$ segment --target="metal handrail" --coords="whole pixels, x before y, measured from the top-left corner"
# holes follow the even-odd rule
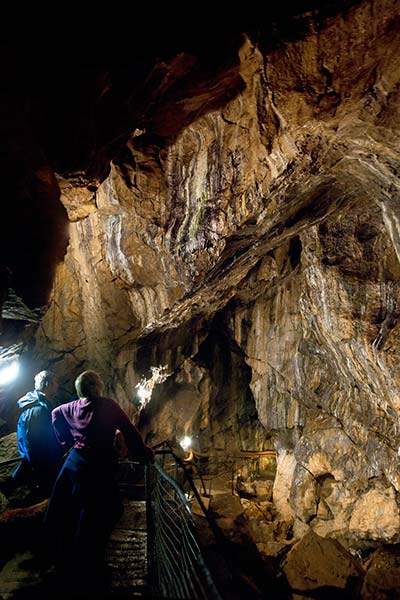
[[[163,599],[200,600],[221,600],[221,596],[204,561],[196,536],[195,526],[188,499],[176,481],[158,464],[148,464],[146,468],[147,548],[147,571],[148,587],[153,598]],[[214,535],[217,544],[223,552],[228,543],[215,521],[212,510],[205,506],[201,495],[197,489],[188,469],[189,465],[195,467],[202,486],[205,490],[204,482],[200,472],[192,458],[183,459],[176,454],[168,442],[162,442],[167,449],[155,451],[159,455],[171,455],[190,487],[191,495],[195,497]],[[272,454],[272,451],[248,452],[240,454],[240,459],[251,459]],[[20,457],[2,461],[1,465],[11,464],[21,461]],[[194,452],[194,456],[213,458],[218,456],[204,455]],[[121,481],[121,487],[126,485],[129,492],[129,482]]]
[[[176,482],[158,464],[150,464],[146,470],[148,537],[148,573],[152,596],[157,598],[191,600],[221,600],[221,596],[212,579],[209,571],[203,559],[195,534],[195,528],[188,502],[185,495]]]

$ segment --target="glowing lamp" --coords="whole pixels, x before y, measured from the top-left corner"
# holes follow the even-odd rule
[[[14,380],[17,376],[19,371],[19,364],[17,361],[13,361],[13,362],[2,365],[0,365],[0,385],[5,385],[9,383]]]
[[[188,436],[186,436],[181,440],[180,445],[184,451],[188,451],[190,447],[192,442],[191,438]]]

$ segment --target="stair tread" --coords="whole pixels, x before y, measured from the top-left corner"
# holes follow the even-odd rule
[[[106,563],[109,569],[111,585],[111,593],[125,593],[139,597],[145,593],[147,581],[147,542],[146,519],[146,506],[144,501],[124,497],[124,512],[114,528],[109,540],[106,551]]]

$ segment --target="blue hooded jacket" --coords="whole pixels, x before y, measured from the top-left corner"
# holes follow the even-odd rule
[[[48,402],[45,395],[35,390],[28,393],[23,397],[18,400],[19,407],[22,411],[17,424],[17,430],[18,450],[21,456],[30,463],[35,470],[51,470],[58,469],[62,455],[62,449],[55,436],[51,419],[51,413],[52,407]]]

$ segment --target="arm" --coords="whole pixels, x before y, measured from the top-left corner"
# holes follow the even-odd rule
[[[73,444],[73,440],[68,423],[64,416],[62,412],[61,407],[56,407],[51,413],[53,429],[54,429],[55,435],[62,448],[64,452],[70,448]]]
[[[126,445],[133,456],[147,458],[152,461],[154,457],[154,453],[152,449],[144,443],[139,430],[135,427],[126,414],[116,402],[112,401],[112,405],[116,423],[117,429],[120,430],[123,435]]]

